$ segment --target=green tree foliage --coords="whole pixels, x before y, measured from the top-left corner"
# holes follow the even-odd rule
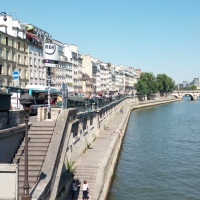
[[[180,90],[197,90],[197,86],[195,85],[190,86],[185,88],[180,88]],[[178,88],[177,87],[177,89],[178,89]]]
[[[163,96],[163,95],[168,93],[169,92],[174,90],[175,86],[175,82],[169,77],[165,74],[158,74],[156,78],[157,82],[157,88],[160,93],[161,96]]]
[[[157,84],[155,76],[151,73],[146,72],[141,74],[140,78],[137,83],[134,84],[134,86],[137,91],[138,95],[142,96],[147,95],[147,99],[151,99],[152,94],[156,93],[157,91]]]

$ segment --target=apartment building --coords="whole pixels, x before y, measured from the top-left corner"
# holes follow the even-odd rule
[[[29,75],[30,85],[47,85],[47,70],[44,66],[43,59],[43,45],[46,40],[51,40],[51,37],[49,33],[39,28],[34,25],[25,23],[21,23],[20,25],[22,30],[23,29],[26,33],[26,39],[28,42],[29,64],[28,62],[29,68]]]
[[[90,55],[88,54],[89,55],[84,55],[80,56],[82,57],[82,64],[83,74],[82,78],[83,82],[83,94],[86,94],[87,92],[91,93],[91,94],[96,92],[96,76],[97,68],[96,63],[93,59],[93,62],[92,59]],[[87,78],[88,80],[85,79]]]
[[[24,30],[20,29],[20,22],[17,20],[13,20],[11,16],[7,16],[7,21],[3,21],[3,17],[4,16],[0,17],[0,85],[5,86],[14,86],[14,83],[12,77],[12,72],[16,70],[18,71],[20,75],[19,82],[19,87],[24,88],[29,82],[28,58],[28,43],[26,40],[26,35]]]
[[[72,63],[74,75],[73,79],[74,85],[73,84],[74,92],[80,94],[84,93],[83,92],[82,79],[82,58],[80,54],[78,52],[78,47],[79,46],[71,44],[73,45],[69,45],[68,47],[71,52],[72,56]]]

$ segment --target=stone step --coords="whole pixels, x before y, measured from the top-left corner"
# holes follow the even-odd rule
[[[35,171],[39,171],[40,170],[42,166],[40,165],[29,165],[28,168],[28,170]],[[19,172],[20,170],[23,171],[25,170],[25,165],[19,165]]]
[[[49,145],[50,144],[46,142],[44,143],[38,143],[32,142],[34,143],[30,142],[28,144],[28,148],[31,147],[48,147]],[[23,142],[20,147],[20,148],[25,146],[25,143]]]
[[[46,151],[41,151],[35,150],[31,151],[33,150],[28,150],[28,156],[37,155],[41,156],[46,155]],[[17,157],[21,156],[19,155],[24,156],[24,153],[20,154],[19,152],[15,155],[16,157],[19,156]]]
[[[37,179],[38,176],[30,176],[29,178],[28,176],[28,181],[33,182],[35,183]],[[19,176],[18,178],[18,182],[23,182],[24,180],[24,176]]]
[[[96,169],[97,171],[98,167],[99,166],[92,166],[88,164],[89,165],[78,165],[77,169],[94,169],[95,170]]]
[[[28,158],[28,162],[33,161],[44,161],[45,156],[29,156]],[[25,159],[24,155],[20,156],[22,157],[17,157],[13,159],[13,163],[17,163],[18,158],[19,160],[19,162],[26,160]]]
[[[36,122],[32,123],[32,126],[30,127],[54,127],[55,125],[55,121],[49,121],[51,122],[44,121],[46,122]]]
[[[33,171],[28,169],[28,177],[37,177],[39,175],[39,171]],[[18,177],[22,176],[23,178],[25,174],[25,171],[23,170],[19,170],[18,175]]]
[[[47,138],[43,139],[39,139],[31,138],[29,143],[49,143],[50,141],[50,139],[45,139]]]
[[[52,132],[54,128],[55,127],[36,127],[30,126],[32,127],[28,130],[31,131],[48,131]]]
[[[91,174],[96,174],[97,172],[96,168],[95,170],[89,169],[76,169],[75,171],[76,175],[78,173],[84,173],[89,172]]]
[[[47,146],[28,146],[28,150],[33,151],[37,150],[40,151],[47,151]],[[20,151],[24,150],[24,146],[19,146],[21,147],[17,150]]]
[[[31,141],[33,139],[50,139],[52,135],[47,135],[39,134],[35,135],[37,134],[29,134],[30,140]]]
[[[43,160],[38,160],[40,161],[36,160],[36,161],[29,160],[28,162],[28,166],[41,166],[43,162]],[[24,160],[22,160],[19,164],[19,166],[24,166],[25,164]]]
[[[37,134],[46,135],[52,135],[53,134],[53,130],[43,130],[39,129],[41,130],[30,130],[28,131],[28,135],[32,134],[39,135]]]

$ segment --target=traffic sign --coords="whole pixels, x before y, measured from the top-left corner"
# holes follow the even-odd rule
[[[18,71],[13,71],[12,75],[13,79],[19,79],[19,75],[20,76]]]

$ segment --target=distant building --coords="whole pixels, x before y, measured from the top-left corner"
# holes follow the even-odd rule
[[[14,86],[14,84],[12,76],[12,72],[16,70],[18,71],[20,75],[19,82],[19,87],[20,87],[24,88],[29,82],[28,58],[28,43],[26,40],[26,34],[24,30],[20,28],[20,22],[17,20],[13,20],[11,16],[7,16],[7,21],[3,21],[3,16],[0,16],[0,85],[3,86]]]
[[[21,23],[21,29],[23,29],[26,33],[26,39],[28,43],[29,61],[29,79],[30,85],[47,85],[47,75],[46,71],[47,71],[46,67],[44,67],[43,60],[43,45],[45,41],[50,40],[51,40],[51,38],[50,34],[43,30],[31,24],[23,23]]]
[[[185,89],[191,86],[195,85],[197,88],[198,89],[200,89],[200,78],[194,78],[192,82],[184,81],[183,82],[183,83],[178,84],[179,89],[184,88]]]

